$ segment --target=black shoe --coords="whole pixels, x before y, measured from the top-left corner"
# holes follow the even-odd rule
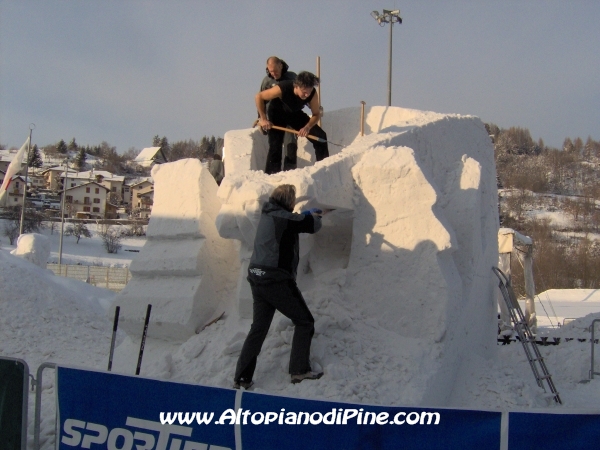
[[[303,374],[291,375],[291,383],[295,384],[299,383],[304,380],[314,380],[319,379],[323,376],[323,372],[314,372],[310,371]]]
[[[242,388],[246,390],[248,389],[254,384],[253,381],[245,381],[242,380],[234,382],[233,388],[235,389],[239,389]]]

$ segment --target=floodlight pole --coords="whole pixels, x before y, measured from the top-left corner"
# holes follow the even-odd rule
[[[66,167],[65,176],[63,184],[63,192],[61,206],[61,231],[59,243],[59,253],[58,260],[59,270],[61,270],[60,267],[62,259],[63,238],[64,232],[64,214],[66,199],[66,193],[68,177],[68,156],[67,154],[66,163]]]
[[[389,37],[389,42],[388,65],[388,100],[387,105],[391,107],[392,77],[392,56],[393,34],[393,23],[390,23],[389,30],[390,30]]]
[[[391,107],[392,75],[392,53],[393,31],[393,24],[396,23],[402,24],[402,19],[399,14],[400,14],[400,10],[394,10],[392,11],[384,9],[382,15],[377,11],[372,11],[371,16],[377,21],[379,25],[383,27],[386,23],[390,24],[389,44],[388,67],[388,101],[387,105]]]
[[[35,127],[35,124],[31,123],[29,127],[30,130],[28,144],[28,148],[26,162],[25,181],[24,186],[23,199],[23,203],[21,211],[19,235],[23,234],[26,199],[28,172],[30,155],[31,147],[31,141],[32,131]]]

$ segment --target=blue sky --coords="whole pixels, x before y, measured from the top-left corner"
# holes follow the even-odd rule
[[[316,71],[316,57],[321,57],[322,101],[325,111],[360,105],[385,105],[387,101],[387,78],[389,25],[381,28],[370,15],[372,10],[400,9],[404,24],[394,25],[392,105],[423,110],[474,115],[503,127],[517,126],[529,128],[534,139],[543,138],[547,145],[560,147],[565,137],[600,138],[600,2],[596,0],[501,0],[386,0],[306,0],[219,0],[0,0],[0,144],[19,147],[29,134],[29,123],[35,123],[32,142],[42,146],[75,137],[79,145],[96,145],[105,140],[119,151],[150,146],[154,135],[166,136],[170,142],[200,138],[204,135],[224,136],[225,131],[249,127],[256,116],[253,98],[263,77],[266,57],[276,54],[288,62],[292,71]]]

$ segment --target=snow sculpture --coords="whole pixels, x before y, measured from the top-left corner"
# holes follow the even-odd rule
[[[352,332],[352,323],[357,317],[391,333],[390,347],[409,345],[406,364],[418,366],[421,374],[411,387],[411,403],[442,405],[449,402],[455,380],[459,379],[471,360],[490,357],[495,349],[496,323],[495,285],[491,268],[498,260],[497,234],[498,226],[496,178],[492,143],[481,121],[477,117],[441,114],[390,107],[367,108],[365,136],[360,136],[360,108],[352,108],[329,112],[322,125],[331,141],[346,146],[342,149],[331,144],[330,157],[315,164],[310,143],[300,138],[297,170],[270,175],[262,173],[267,151],[266,138],[254,129],[231,131],[225,134],[225,177],[219,189],[210,175],[197,161],[186,160],[155,167],[155,201],[148,233],[148,242],[132,266],[133,280],[116,301],[125,310],[128,333],[141,334],[146,303],[154,304],[149,335],[171,340],[184,340],[216,312],[227,311],[230,319],[223,333],[238,333],[237,319],[251,319],[252,301],[246,273],[262,205],[274,187],[284,182],[297,187],[297,211],[313,207],[335,210],[324,217],[322,231],[302,238],[298,286],[313,293],[312,301],[323,302],[331,292],[348,308],[344,311],[336,305],[326,308],[337,317],[319,317],[316,324],[317,335],[328,329],[327,323],[335,322],[338,332]],[[317,361],[325,352],[324,341],[318,335],[312,345]],[[325,370],[334,380],[341,367],[331,363]],[[237,336],[222,336],[222,342],[237,342]],[[348,351],[359,357],[360,345]]]
[[[261,138],[257,131],[241,130],[225,134],[228,174],[217,193],[223,204],[217,222],[220,236],[241,241],[241,267],[237,291],[238,311],[242,317],[251,318],[251,297],[245,276],[261,204],[275,186],[285,182],[297,186],[298,210],[316,206],[336,209],[325,218],[322,232],[306,239],[301,247],[303,271],[298,280],[300,288],[326,282],[328,277],[337,279],[346,302],[377,320],[379,325],[404,337],[422,339],[436,348],[433,370],[422,393],[422,401],[447,399],[451,391],[448,384],[456,378],[465,350],[487,358],[494,351],[496,331],[496,308],[491,268],[498,259],[496,234],[498,229],[496,181],[492,144],[481,121],[476,117],[440,114],[396,108],[371,107],[366,116],[367,136],[358,136],[360,109],[356,108],[330,112],[323,126],[331,141],[348,145],[342,150],[330,145],[331,157],[314,164],[307,142],[299,148],[299,170],[268,176],[256,171],[265,159],[266,148],[255,143]]]
[[[121,306],[119,325],[130,335],[142,335],[146,304],[153,304],[148,336],[169,340],[184,341],[207,322],[228,295],[229,278],[231,271],[236,269],[234,247],[234,242],[219,238],[214,224],[220,205],[216,196],[217,186],[212,176],[199,160],[187,159],[172,163],[153,166],[152,175],[155,182],[155,191],[152,215],[147,231],[147,241],[140,254],[131,264],[132,279],[125,289],[118,295],[111,309],[112,315],[116,306]]]

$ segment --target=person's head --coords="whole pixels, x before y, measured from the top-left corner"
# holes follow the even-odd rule
[[[294,93],[299,97],[304,100],[310,96],[314,88],[319,85],[319,78],[313,74],[307,71],[303,71],[298,74],[296,78],[293,82],[294,88]]]
[[[288,211],[292,212],[294,208],[296,199],[296,191],[294,185],[287,184],[283,184],[276,187],[271,194],[271,198],[277,203]]]
[[[276,80],[280,79],[284,71],[284,61],[279,58],[275,56],[272,56],[267,59],[266,68],[267,74],[271,77]]]
[[[222,159],[221,155],[217,154],[214,154],[213,157],[214,160],[222,160]]]

